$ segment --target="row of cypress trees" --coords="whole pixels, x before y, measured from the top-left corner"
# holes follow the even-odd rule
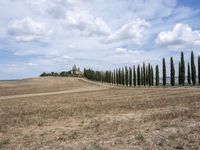
[[[84,76],[89,79],[91,80],[105,82],[114,84],[118,85],[129,86],[137,86],[135,85],[142,86],[140,85],[147,86],[145,85],[151,86],[155,86],[153,85],[159,86],[160,84],[160,79],[162,79],[162,85],[166,86],[167,83],[166,78],[167,78],[166,71],[166,65],[165,58],[163,58],[162,67],[162,77],[160,78],[159,76],[160,74],[158,65],[155,66],[155,73],[153,66],[149,63],[146,65],[144,62],[143,65],[138,64],[137,66],[129,67],[125,67],[114,69],[113,71],[107,70],[109,71],[95,71],[91,69],[84,69]],[[185,53],[181,52],[181,58],[179,62],[178,73],[178,84],[182,86],[186,85],[186,75],[187,77],[187,84],[190,85],[196,85],[196,69],[193,50],[191,53],[191,59],[187,66],[187,75],[185,71],[185,65],[184,54]],[[173,57],[171,57],[170,60],[170,82],[171,86],[175,86],[176,84],[175,66],[174,65]],[[198,83],[200,86],[200,56],[198,56]]]

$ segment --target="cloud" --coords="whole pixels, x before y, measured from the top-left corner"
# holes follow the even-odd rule
[[[51,32],[52,31],[48,29],[46,24],[43,22],[37,22],[28,17],[21,20],[13,20],[8,23],[8,33],[9,35],[14,37],[17,42],[24,42],[39,41],[47,38],[48,36]]]
[[[76,6],[74,5],[78,5],[79,0],[36,0],[32,1],[27,1],[30,5],[32,10],[36,11],[39,15],[47,16],[56,19],[61,19],[65,18],[67,9],[68,10],[74,10],[72,9]]]
[[[79,12],[81,13],[75,12],[68,12],[68,13],[64,22],[64,28],[69,28],[73,30],[80,31],[78,32],[82,35],[90,36],[97,35],[101,36],[102,35],[108,35],[110,33],[110,29],[106,23],[105,23],[103,19],[99,18],[95,18],[87,12]]]
[[[131,11],[133,12],[133,15],[139,16],[148,19],[155,19],[159,17],[159,18],[163,18],[169,16],[173,13],[173,9],[175,8],[177,4],[176,0],[143,0],[134,0],[133,2],[132,0],[129,7],[131,7]]]
[[[143,38],[143,33],[144,29],[150,26],[150,24],[144,20],[139,18],[132,20],[128,22],[128,23],[124,25],[118,30],[112,34],[108,36],[108,37],[105,41],[106,43],[110,43],[123,41],[126,40],[130,40],[135,43],[138,44],[140,44]]]
[[[109,59],[109,62],[117,67],[122,66],[131,66],[139,64],[143,64],[144,61],[146,64],[150,62],[154,67],[156,64],[160,64],[162,63],[162,59],[163,57],[168,58],[169,52],[169,51],[151,50],[139,49],[135,49],[119,47],[115,49],[113,54],[108,56],[107,55],[107,59]]]
[[[131,50],[124,48],[118,47],[120,48],[116,48],[115,50],[115,54],[129,54],[127,55],[132,54],[140,54],[145,52],[143,51],[139,50],[141,51],[137,50]]]
[[[88,36],[99,36],[106,35],[110,34],[110,29],[106,22],[100,17],[94,16],[93,13],[88,10],[86,3],[83,2],[79,0],[38,0],[34,1],[30,1],[29,3],[33,11],[37,12],[41,16],[46,18],[50,20],[47,21],[50,21],[52,25],[57,25],[53,27],[58,31],[59,26],[63,27],[64,33],[66,33],[71,36],[72,35],[77,35]]]
[[[120,63],[127,64],[135,63],[139,63],[141,60],[141,56],[143,56],[145,52],[146,55],[145,51],[141,50],[134,50],[126,48],[120,47],[116,48],[114,51],[114,55],[112,55],[112,58],[110,58],[113,62],[114,63],[119,63],[119,59],[120,61]]]
[[[19,51],[15,51],[17,52],[13,53],[17,56],[28,56],[36,54],[36,51],[34,50],[23,50]]]
[[[196,30],[197,31],[193,30],[192,29],[189,25],[185,24],[176,24],[173,28],[173,30],[171,31],[164,31],[159,33],[156,40],[156,44],[159,46],[161,46],[171,48],[182,48],[193,47],[200,46],[200,31]]]

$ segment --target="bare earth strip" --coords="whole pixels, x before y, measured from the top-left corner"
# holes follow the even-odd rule
[[[95,91],[99,90],[106,89],[105,87],[85,87],[87,88],[82,88],[71,90],[64,91],[54,92],[38,93],[28,94],[16,95],[8,96],[4,96],[0,97],[0,100],[4,100],[18,98],[24,98],[28,97],[26,98],[30,97],[43,96],[53,95],[64,94],[70,93],[83,92]]]
[[[100,83],[94,84],[93,82],[91,83],[87,80],[86,79],[84,83],[82,80],[83,79],[75,78],[59,78],[45,77],[43,78],[33,78],[20,80],[12,81],[0,81],[0,97],[3,96],[7,96],[25,94],[41,93],[54,92],[71,90],[79,88],[84,88],[98,85]]]
[[[48,92],[40,93],[24,94],[17,95],[7,96],[2,96],[1,95],[0,100],[5,100],[9,99],[20,98],[40,96],[54,95],[63,94],[71,93],[82,92],[86,92],[100,90],[107,89],[112,86],[110,85],[108,85],[96,82],[90,81],[86,79],[79,78],[78,80],[80,80],[87,83],[91,84],[91,86],[89,87],[80,88],[76,89],[62,91]],[[96,85],[98,86],[93,86]]]

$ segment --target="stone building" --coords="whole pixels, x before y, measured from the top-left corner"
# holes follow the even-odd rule
[[[72,70],[70,72],[72,76],[79,76],[83,75],[83,72],[80,71],[80,68],[77,68],[75,64],[72,68]]]

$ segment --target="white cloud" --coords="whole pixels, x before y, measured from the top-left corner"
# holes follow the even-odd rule
[[[29,63],[26,64],[29,66],[37,66],[37,64],[29,62]]]
[[[115,54],[129,54],[127,55],[132,54],[139,54],[144,53],[144,51],[138,50],[131,50],[124,48],[118,47],[120,48],[116,48],[115,50]]]
[[[37,22],[28,17],[29,18],[27,18],[20,20],[13,20],[9,22],[8,27],[8,34],[14,37],[16,41],[21,42],[39,41],[40,40],[46,39],[51,32],[52,31],[48,29],[46,24],[43,22]]]
[[[143,33],[144,29],[150,26],[150,24],[144,20],[139,18],[133,20],[128,22],[128,23],[124,25],[118,30],[109,36],[108,37],[105,41],[106,43],[121,42],[119,41],[129,40],[133,40],[131,41],[137,44],[141,44],[141,42],[143,38]]]
[[[64,22],[64,28],[69,28],[73,30],[74,29],[78,31],[82,35],[90,36],[95,35],[108,35],[110,33],[110,29],[107,24],[102,20],[104,19],[99,18],[95,18],[87,12],[68,12],[66,18]]]
[[[143,53],[147,54],[142,50],[134,50],[126,48],[119,47],[115,49],[114,54],[111,59],[111,61],[112,59],[114,63],[119,63],[119,60],[121,60],[120,63],[127,64],[135,63],[139,63],[141,60],[141,56],[142,56],[145,54]]]
[[[127,52],[127,49],[123,48],[116,48],[115,51],[116,54],[122,54]]]
[[[19,51],[16,51],[15,54],[17,56],[28,56],[36,54],[36,51],[34,50],[23,50]]]
[[[192,30],[192,29],[189,25],[185,24],[176,24],[173,28],[173,30],[171,31],[166,31],[160,32],[156,40],[157,45],[166,47],[171,48],[188,48],[193,47],[200,46],[200,31],[197,30],[197,31]]]
[[[70,10],[78,4],[78,0],[35,0],[33,1],[28,1],[28,5],[29,3],[33,11],[35,11],[40,15],[51,17],[55,19],[60,19],[65,18],[66,14],[66,11],[70,9]]]

